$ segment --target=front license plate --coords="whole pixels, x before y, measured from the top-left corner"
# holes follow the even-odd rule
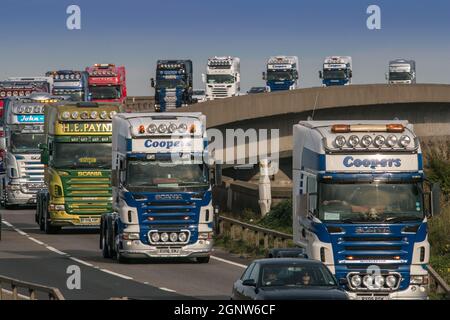
[[[182,251],[178,248],[162,248],[158,250],[159,254],[170,254],[168,255],[174,254],[178,254]]]
[[[96,224],[100,223],[100,219],[98,218],[80,218],[80,222],[82,223],[89,224]]]
[[[362,300],[388,300],[388,296],[361,296],[363,297],[358,297]]]

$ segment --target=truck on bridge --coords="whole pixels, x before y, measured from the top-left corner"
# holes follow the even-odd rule
[[[191,60],[158,60],[156,68],[156,80],[151,77],[151,85],[155,90],[155,111],[160,112],[164,112],[169,109],[173,109],[188,105],[193,103],[193,65]]]
[[[113,210],[102,215],[100,235],[100,247],[105,258],[116,258],[120,263],[130,258],[195,258],[198,263],[208,263],[212,248],[213,214],[211,187],[209,175],[206,127],[206,117],[199,113],[171,113],[166,114],[155,113],[118,114],[113,120],[113,155],[112,162]]]
[[[386,75],[386,79],[389,84],[416,84],[416,64],[414,60],[397,59],[389,62],[389,71]]]
[[[45,105],[44,142],[40,145],[41,153],[41,161],[45,166],[44,177],[47,188],[39,191],[37,197],[37,205],[35,219],[41,230],[47,233],[55,233],[64,226],[91,227],[99,227],[101,214],[111,211],[111,144],[112,120],[115,114],[122,111],[122,104],[118,103],[76,102],[66,102]]]
[[[266,65],[266,72],[263,72],[263,79],[266,83],[267,92],[279,91],[284,90],[293,90],[299,88],[299,62],[297,56],[273,56],[268,59]]]
[[[8,209],[13,206],[22,205],[36,205],[36,195],[39,190],[44,188],[44,167],[40,160],[40,155],[39,144],[43,142],[44,138],[43,126],[44,120],[43,108],[45,103],[52,103],[63,100],[67,100],[69,97],[52,96],[48,93],[35,92],[27,96],[16,96],[6,99],[5,106],[5,145],[7,151],[4,158],[5,174],[1,179],[0,190],[0,200],[3,206]]]
[[[88,81],[89,101],[100,102],[117,102],[124,104],[127,96],[126,75],[126,71],[124,66],[118,66],[111,64],[94,64],[93,66],[85,68],[88,75]]]
[[[72,101],[87,101],[89,97],[88,90],[88,73],[84,71],[62,70],[56,71],[48,71],[46,74],[47,77],[52,77],[54,82],[53,85],[53,94],[57,96],[70,96]]]
[[[51,93],[53,85],[53,79],[50,77],[12,77],[7,80],[0,82],[0,174],[4,172],[4,165],[3,161],[5,156],[5,144],[4,127],[3,123],[4,119],[3,112],[5,100],[10,97],[21,97],[30,95],[33,92],[44,92]]]
[[[323,65],[323,70],[319,70],[319,78],[322,79],[322,86],[350,85],[352,81],[352,58],[349,56],[331,56],[325,58]]]
[[[429,261],[430,249],[427,234],[427,221],[434,213],[439,214],[440,186],[429,183],[424,177],[422,156],[419,142],[412,125],[405,121],[302,121],[293,127],[293,227],[295,244],[305,249],[308,257],[319,260],[326,264],[335,275],[352,299],[427,299],[429,279],[427,265]]]
[[[203,80],[206,84],[206,99],[211,100],[231,97],[240,95],[240,59],[237,57],[226,56],[220,57],[216,56],[208,59],[206,75],[202,75]]]

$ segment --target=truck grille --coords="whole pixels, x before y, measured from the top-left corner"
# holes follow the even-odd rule
[[[213,88],[212,91],[213,97],[216,98],[224,98],[228,97],[228,92],[227,88]]]

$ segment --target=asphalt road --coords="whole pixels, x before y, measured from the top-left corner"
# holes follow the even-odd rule
[[[34,210],[2,210],[3,220],[2,240],[0,242],[0,275],[58,288],[67,299],[105,299],[125,297],[136,299],[229,299],[233,282],[240,277],[248,261],[215,248],[209,264],[199,264],[194,261],[186,260],[179,261],[167,260],[136,261],[130,264],[120,264],[116,261],[103,258],[100,251],[98,230],[64,229],[58,234],[48,235],[40,231],[34,220]],[[69,289],[67,285],[68,278],[72,275],[67,273],[68,267],[74,265],[80,267],[80,289]]]

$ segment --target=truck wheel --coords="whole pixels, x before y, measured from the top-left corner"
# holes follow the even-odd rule
[[[49,221],[47,215],[47,211],[45,212],[44,221],[44,232],[47,234],[54,234],[58,232],[61,228],[62,227],[52,226]]]
[[[197,263],[209,263],[210,257],[211,256],[206,256],[208,257],[197,257],[196,259]]]
[[[108,240],[107,227],[106,229],[103,225],[101,232],[102,249],[102,253],[103,257],[108,259],[113,257],[112,256],[110,251],[110,247],[107,238]]]

